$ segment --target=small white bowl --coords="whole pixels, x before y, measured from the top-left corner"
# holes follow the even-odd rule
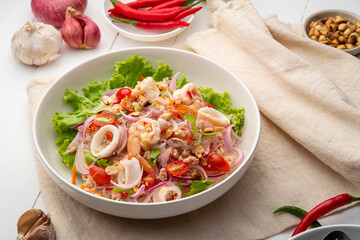
[[[318,11],[308,16],[303,23],[302,30],[305,37],[310,39],[308,35],[309,30],[309,26],[312,21],[316,21],[321,19],[325,17],[331,17],[340,16],[346,18],[351,21],[354,22],[360,22],[360,16],[354,13],[348,11],[336,9],[328,9],[324,10]],[[350,49],[344,49],[343,51],[353,55],[357,55],[360,51],[360,46]]]
[[[132,218],[149,219],[168,217],[185,213],[201,207],[213,201],[222,195],[234,185],[246,171],[252,160],[260,137],[260,114],[255,100],[247,87],[237,76],[220,65],[206,58],[196,54],[181,50],[159,47],[144,47],[140,48],[131,48],[105,54],[87,61],[71,70],[51,85],[40,101],[34,116],[33,129],[34,143],[44,167],[56,184],[77,201],[89,207],[105,213],[117,216]],[[170,66],[176,72],[181,72],[192,82],[200,86],[213,88],[218,92],[228,91],[234,107],[245,107],[245,124],[242,130],[242,136],[244,140],[239,146],[245,154],[244,161],[232,174],[218,184],[200,193],[181,199],[163,203],[133,203],[116,201],[97,196],[80,189],[80,176],[77,181],[78,185],[71,184],[71,170],[62,162],[55,144],[56,134],[53,129],[52,117],[56,111],[65,113],[71,110],[63,100],[64,92],[67,86],[72,90],[77,90],[81,93],[81,89],[93,80],[98,81],[110,78],[114,71],[114,66],[116,62],[124,60],[135,55],[142,56],[147,59],[147,63],[156,67],[159,61]]]
[[[184,31],[188,27],[182,27],[171,29],[159,29],[149,30],[138,28],[130,24],[124,23],[114,23],[113,21],[114,19],[109,16],[108,10],[114,7],[109,0],[104,0],[103,9],[103,13],[105,18],[110,25],[117,31],[124,36],[134,40],[145,42],[153,42],[162,41],[174,37]],[[193,15],[188,16],[182,20],[190,24],[194,18],[196,14],[191,14]]]

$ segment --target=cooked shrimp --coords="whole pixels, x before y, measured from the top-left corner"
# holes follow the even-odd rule
[[[135,96],[142,95],[149,99],[152,99],[160,95],[160,91],[155,81],[152,77],[146,77],[143,81],[139,82],[138,83],[135,87],[132,92],[132,95]]]
[[[186,105],[190,105],[197,102],[202,104],[203,102],[203,97],[200,91],[199,91],[194,83],[189,83],[185,85],[180,89],[174,91],[173,96],[174,101],[178,104],[179,103]]]
[[[131,125],[128,132],[129,134],[127,145],[128,152],[135,156],[140,153],[141,149],[141,147],[145,150],[146,150],[150,149],[153,145],[157,144],[160,139],[160,132],[161,134],[160,126],[158,122],[152,119],[148,118],[145,118]]]
[[[206,107],[202,107],[204,108],[199,109],[196,121],[196,126],[200,129],[204,129],[208,127],[216,127],[220,126],[224,127],[228,125],[230,121],[225,115],[213,108]]]

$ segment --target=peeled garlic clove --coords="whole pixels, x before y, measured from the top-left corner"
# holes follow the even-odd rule
[[[50,62],[54,60],[60,56],[60,52],[62,45],[62,41],[61,36],[58,30],[51,25],[45,24],[41,22],[37,22],[33,23],[27,22],[23,27],[14,34],[11,41],[11,45],[12,53],[15,58],[28,65],[42,65]]]
[[[65,42],[70,46],[76,48],[80,48],[91,49],[95,47],[99,44],[101,37],[101,33],[99,27],[88,17],[82,14],[74,8],[70,7],[66,10],[66,15],[64,23],[61,29],[61,34]]]
[[[32,209],[27,211],[19,218],[17,226],[18,230],[18,235],[17,239],[20,240],[49,240],[49,239],[54,240],[55,238],[55,232],[50,221],[50,219],[44,212],[39,209]]]

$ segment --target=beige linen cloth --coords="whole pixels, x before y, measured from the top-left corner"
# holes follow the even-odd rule
[[[275,209],[283,205],[295,205],[309,210],[323,200],[347,192],[360,197],[360,61],[351,55],[306,39],[292,31],[287,25],[281,23],[274,17],[265,20],[261,19],[256,11],[248,0],[237,0],[227,4],[218,0],[208,0],[207,4],[213,13],[210,23],[211,29],[204,32],[197,33],[187,39],[187,49],[214,60],[228,68],[242,79],[254,94],[262,114],[261,137],[255,157],[248,171],[231,190],[214,202],[198,210],[180,216],[154,220],[137,220],[114,217],[93,210],[75,201],[59,189],[46,173],[38,161],[38,172],[41,190],[46,209],[50,213],[57,232],[58,239],[233,239],[262,239],[278,233],[298,223],[299,219],[288,214],[271,214]],[[28,93],[32,111],[41,94],[52,81],[53,77],[33,80],[28,87]]]

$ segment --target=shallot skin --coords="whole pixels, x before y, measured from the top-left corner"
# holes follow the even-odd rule
[[[65,12],[68,7],[72,7],[83,13],[86,9],[87,5],[87,0],[31,0],[31,8],[34,15],[39,21],[52,25],[55,27],[61,27],[65,19]]]

